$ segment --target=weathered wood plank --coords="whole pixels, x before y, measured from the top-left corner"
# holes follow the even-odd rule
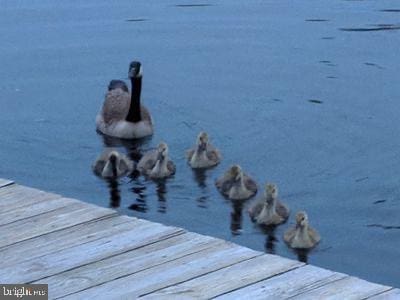
[[[4,212],[0,212],[0,226],[38,215],[58,209],[69,205],[77,203],[78,201],[67,198],[59,198],[55,199],[50,199],[52,200],[38,202],[33,204],[28,207],[25,206],[16,208],[11,211]]]
[[[214,247],[186,256],[176,260],[141,271],[125,277],[114,280],[68,296],[61,299],[134,299],[143,294],[150,293],[159,289],[185,281],[234,264],[260,255],[261,253],[229,243],[224,242]]]
[[[10,185],[0,189],[0,211],[3,213],[13,210],[20,207],[28,207],[33,204],[43,201],[61,198],[61,196],[53,193],[48,193],[40,190],[19,185],[15,184]]]
[[[68,248],[85,243],[96,240],[100,238],[136,228],[138,223],[143,222],[135,218],[124,216],[111,216],[111,217],[99,220],[98,219],[83,223],[70,227],[29,239],[0,249],[0,257],[5,259],[0,260],[0,269],[20,263],[29,260]]]
[[[385,291],[390,289],[390,287],[368,282],[355,277],[346,277],[333,282],[332,282],[323,286],[304,293],[297,295],[291,299],[344,299],[348,300],[355,299],[363,299],[368,297]]]
[[[27,283],[39,280],[83,265],[95,262],[102,259],[141,247],[183,232],[181,228],[169,227],[149,222],[144,222],[139,224],[134,231],[130,231],[118,233],[112,236],[108,236],[91,242],[69,248],[30,260],[11,266],[0,269],[0,282],[5,283],[14,283],[12,282]]]
[[[0,188],[10,185],[12,185],[14,182],[10,180],[6,179],[0,178]]]
[[[139,272],[164,263],[175,260],[184,256],[201,251],[208,248],[215,247],[223,241],[193,233],[186,233],[137,249],[118,255],[53,276],[33,283],[45,283],[49,285],[49,298],[57,298],[81,291],[100,284],[135,273]]]
[[[112,210],[103,208],[77,201],[77,203],[43,214],[8,224],[0,227],[0,248],[9,245],[41,235],[64,228],[69,227],[92,220],[116,214],[116,212]]]
[[[286,299],[311,290],[342,278],[346,277],[348,275],[333,272],[328,270],[316,267],[310,265],[306,265],[266,280],[261,281],[215,298],[222,300],[233,299],[282,299]]]
[[[400,289],[392,289],[388,291],[371,297],[367,299],[376,300],[395,300],[400,299]]]
[[[266,254],[249,260],[244,261],[234,265],[200,277],[158,291],[152,294],[148,294],[145,298],[154,299],[169,299],[179,297],[187,299],[208,299],[220,295],[256,282],[293,269],[303,265],[303,263],[273,255]]]

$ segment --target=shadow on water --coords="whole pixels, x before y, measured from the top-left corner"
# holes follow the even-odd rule
[[[186,8],[201,7],[205,7],[214,6],[211,4],[206,4],[203,3],[199,4],[178,4],[174,5],[175,7]]]
[[[134,19],[130,19],[124,20],[127,22],[141,22],[146,21],[149,19],[141,18],[132,18]]]
[[[382,12],[392,12],[399,13],[400,11],[400,9],[383,9],[379,11]]]
[[[231,232],[233,235],[237,235],[241,234],[242,230],[242,217],[243,203],[241,202],[232,202],[231,222],[230,225]]]
[[[304,21],[309,22],[329,22],[329,20],[327,19],[322,19],[317,18],[313,19],[307,19]]]
[[[119,187],[119,183],[117,179],[109,179],[107,180],[110,194],[110,207],[113,208],[118,208],[120,205],[121,199]]]
[[[360,32],[379,31],[383,31],[398,30],[400,29],[400,25],[388,24],[377,24],[375,25],[371,25],[374,27],[360,27],[340,28],[338,29],[342,31],[355,32]]]
[[[113,148],[122,147],[126,149],[128,155],[132,160],[136,162],[142,157],[140,149],[144,146],[147,146],[150,142],[151,141],[151,137],[147,137],[140,139],[134,140],[122,139],[109,136],[99,133],[99,134],[102,138],[104,146]]]

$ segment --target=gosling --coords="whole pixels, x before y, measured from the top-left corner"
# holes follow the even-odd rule
[[[250,206],[248,211],[250,216],[252,220],[255,220],[258,224],[269,225],[277,225],[282,223],[286,221],[289,215],[289,210],[287,206],[281,202],[278,198],[278,189],[276,185],[271,183],[267,183],[265,187],[264,196],[254,202]]]
[[[310,226],[309,227],[308,218],[306,212],[302,211],[296,214],[296,223],[295,227],[289,229],[285,232],[284,236],[284,240],[291,248],[300,249],[306,249],[313,248],[317,244],[318,244],[321,238],[318,232]]]
[[[220,152],[210,144],[207,133],[205,132],[200,132],[197,138],[196,145],[195,147],[187,151],[187,159],[189,164],[193,169],[202,168],[207,168],[215,166],[220,163],[221,157]]]
[[[106,149],[96,160],[92,166],[92,170],[97,176],[108,179],[117,178],[130,174],[134,168],[134,164],[126,155],[122,154],[117,151],[113,149]]]
[[[176,168],[174,163],[169,159],[168,152],[168,145],[162,141],[155,150],[150,151],[143,156],[138,163],[137,167],[140,173],[149,178],[154,179],[160,179],[165,178],[171,176],[175,173]]]
[[[246,174],[244,173],[239,165],[233,165],[228,171],[216,181],[216,186],[220,193],[232,200],[245,200],[255,195],[257,191],[257,185],[255,181]]]

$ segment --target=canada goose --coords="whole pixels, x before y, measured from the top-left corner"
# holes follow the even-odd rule
[[[122,176],[127,175],[133,171],[134,167],[133,162],[126,156],[113,149],[107,149],[97,158],[92,167],[94,173],[98,176],[105,178],[117,178]]]
[[[211,167],[216,165],[220,162],[221,158],[220,152],[209,143],[208,136],[206,132],[200,132],[197,138],[196,146],[194,148],[187,150],[187,157],[189,165],[193,168],[206,168]]]
[[[216,181],[216,185],[218,189],[221,193],[227,197],[232,200],[244,200],[249,198],[253,196],[257,191],[257,186],[255,181],[243,172],[239,165],[232,165],[227,172]]]
[[[296,223],[295,227],[290,228],[285,232],[284,236],[284,240],[290,247],[295,248],[302,249],[306,249],[314,247],[320,240],[320,236],[318,232],[314,229],[309,226],[307,213],[302,211],[296,214]]]
[[[161,142],[155,150],[150,151],[143,156],[138,163],[137,167],[140,173],[153,179],[165,178],[174,174],[176,169],[174,163],[169,159],[168,154],[168,148],[167,143]]]
[[[265,187],[265,191],[263,197],[253,202],[248,211],[251,218],[255,220],[258,224],[271,225],[277,225],[283,222],[288,218],[289,214],[289,209],[282,202],[278,200],[278,189],[276,185],[271,183],[267,183]]]
[[[142,67],[140,62],[135,61],[130,63],[129,72],[129,76],[132,88],[130,94],[125,83],[120,80],[112,80],[109,84],[108,88],[102,108],[96,118],[96,126],[99,131],[107,135],[120,138],[132,139],[145,137],[153,134],[153,122],[148,110],[140,103],[141,90],[142,86]]]

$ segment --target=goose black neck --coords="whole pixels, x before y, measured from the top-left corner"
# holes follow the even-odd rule
[[[142,82],[142,77],[134,77],[136,78],[131,78],[131,86],[132,84],[131,93],[131,101],[128,114],[126,118],[127,121],[132,122],[138,122],[142,120],[141,112],[140,101]]]

